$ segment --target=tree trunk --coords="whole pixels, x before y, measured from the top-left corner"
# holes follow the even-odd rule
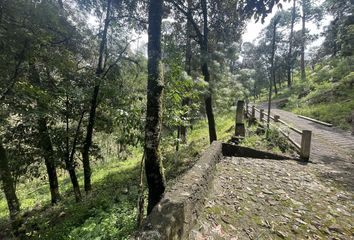
[[[64,9],[63,2],[62,0],[58,0],[58,4],[60,8],[60,9]]]
[[[100,44],[98,65],[96,71],[96,75],[95,84],[91,100],[91,104],[88,122],[87,128],[86,135],[82,152],[83,163],[84,173],[84,187],[86,192],[88,192],[92,189],[91,182],[91,172],[89,155],[92,144],[93,131],[95,122],[97,105],[98,105],[98,98],[100,87],[100,79],[103,72],[103,65],[104,55],[107,43],[107,36],[110,20],[110,16],[111,10],[112,0],[108,0],[107,3],[106,17],[104,27]]]
[[[145,168],[149,192],[148,199],[148,206],[147,213],[150,214],[155,205],[160,201],[165,190],[165,180],[163,170],[162,161],[159,150],[159,145],[161,129],[162,103],[162,96],[164,87],[163,68],[161,60],[161,28],[163,9],[163,0],[149,0],[149,13],[148,20],[149,24],[148,31],[148,75],[147,98],[147,107],[145,133],[145,152],[146,156],[145,163]]]
[[[137,222],[138,228],[140,228],[142,226],[144,218],[144,205],[145,201],[144,192],[144,168],[145,156],[145,152],[144,152],[141,160],[140,169],[140,178],[138,196],[138,200],[137,209],[138,207]]]
[[[276,79],[275,68],[275,61],[276,43],[276,34],[277,26],[279,19],[280,18],[278,18],[274,20],[273,27],[272,44],[271,67],[271,76],[273,84],[274,84],[274,89],[276,95],[277,93]]]
[[[56,204],[60,199],[59,189],[56,168],[53,156],[54,156],[52,143],[49,135],[46,118],[43,116],[43,112],[45,112],[46,108],[46,104],[39,97],[36,100],[37,105],[37,109],[39,113],[37,124],[38,131],[39,135],[39,147],[42,151],[42,155],[44,159],[48,176],[49,184],[51,195],[51,203]],[[34,62],[29,62],[30,70],[30,79],[33,85],[38,86],[36,87],[41,87],[41,79],[38,70],[37,70]]]
[[[269,136],[270,126],[270,115],[271,109],[272,91],[272,84],[273,86],[273,83],[276,88],[275,79],[275,73],[274,60],[276,48],[276,31],[277,25],[279,18],[278,18],[274,20],[273,25],[272,44],[271,63],[271,72],[269,82],[269,87],[268,104],[268,108],[267,125],[266,138],[270,137]]]
[[[301,79],[302,81],[306,81],[305,63],[305,53],[306,35],[306,25],[305,27],[306,19],[306,0],[302,0],[302,28],[301,45],[301,60],[300,64],[301,72]]]
[[[274,88],[274,92],[276,96],[278,93],[278,91],[276,83],[276,78],[275,74],[273,75],[272,76]]]
[[[179,150],[180,140],[181,135],[180,137],[181,133],[181,126],[178,126],[177,128],[177,132],[176,147],[176,152],[180,151]]]
[[[291,26],[289,38],[289,48],[287,60],[288,64],[287,69],[287,84],[288,88],[290,88],[292,84],[292,76],[291,71],[292,73],[292,67],[293,63],[292,58],[293,38],[294,32],[294,27],[296,11],[296,0],[293,0],[293,4],[291,22]]]
[[[68,170],[71,181],[73,188],[75,198],[76,202],[80,202],[82,199],[81,193],[77,177],[74,166],[73,165],[70,161],[71,160],[66,160],[66,162],[65,162],[67,170]]]
[[[0,177],[2,182],[2,186],[4,191],[10,214],[10,219],[15,220],[20,210],[20,206],[19,201],[16,195],[14,181],[11,174],[8,161],[6,152],[0,138]]]
[[[69,99],[67,95],[66,104],[66,151],[65,162],[66,168],[69,173],[70,179],[72,184],[76,202],[80,202],[82,200],[81,193],[78,181],[75,170],[75,164],[74,166],[73,155],[72,157],[70,153],[69,138],[69,114],[68,110],[69,106]],[[74,151],[75,144],[74,146],[73,144],[73,150],[71,151]]]
[[[42,149],[49,181],[50,190],[51,194],[51,202],[52,204],[56,204],[60,199],[58,181],[55,163],[53,158],[54,152],[53,154],[53,149],[51,139],[49,135],[47,125],[47,120],[43,117],[38,120],[38,129],[40,137],[40,148]]]
[[[206,0],[201,0],[201,4],[203,13],[203,26],[204,32],[201,44],[201,61],[202,65],[201,67],[204,78],[204,82],[205,80],[209,85],[209,90],[205,97],[205,104],[209,130],[209,135],[210,143],[211,143],[216,140],[217,140],[217,136],[216,132],[215,121],[213,112],[212,101],[212,90],[210,86],[210,79],[210,75],[208,67],[208,34],[209,30],[208,27],[207,8],[207,4]]]
[[[187,18],[186,33],[186,40],[185,65],[185,70],[188,75],[191,76],[191,69],[192,51],[191,41],[192,39],[192,26],[191,22],[189,18]],[[188,143],[187,142],[187,128],[185,125],[181,125],[183,126],[180,126],[180,134],[181,142],[184,144]],[[182,102],[182,106],[185,106],[190,104],[190,99],[183,99]],[[188,11],[190,15],[190,13],[192,4],[192,0],[188,0]],[[185,118],[188,116],[184,115],[183,117]]]

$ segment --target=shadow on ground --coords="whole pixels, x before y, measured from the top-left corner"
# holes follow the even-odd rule
[[[339,157],[339,156],[335,158],[332,156],[321,156],[321,162],[316,164],[322,164],[326,165],[330,168],[325,171],[318,171],[316,175],[325,182],[329,182],[333,183],[338,187],[350,192],[354,193],[354,163],[349,162],[348,159],[346,159]]]

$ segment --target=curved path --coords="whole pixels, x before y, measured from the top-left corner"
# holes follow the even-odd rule
[[[310,162],[317,164],[329,164],[332,171],[328,172],[328,176],[343,184],[344,187],[354,191],[354,137],[350,133],[334,127],[328,127],[305,119],[299,118],[296,114],[279,109],[274,105],[271,110],[271,116],[279,115],[281,120],[300,130],[312,130],[312,136]],[[290,137],[294,139],[299,143],[301,142],[301,136],[293,131],[289,131]],[[260,105],[266,109],[267,107]]]
[[[295,114],[274,108],[271,114],[280,116],[282,120],[301,130],[309,130],[313,132],[311,155],[308,163],[290,160],[274,160],[233,157],[226,157],[218,164],[211,190],[205,201],[205,207],[198,217],[197,223],[191,232],[189,239],[193,240],[222,239],[234,240],[247,239],[354,239],[354,137],[348,133],[335,128],[326,127],[300,118]],[[291,137],[300,143],[300,134],[290,133]]]
[[[212,189],[206,201],[205,207],[198,218],[197,223],[189,235],[191,240],[209,240],[274,239],[334,239],[347,240],[354,239],[353,192],[342,189],[328,179],[323,179],[317,175],[331,170],[326,166],[322,166],[315,164],[304,164],[294,161],[286,161],[232,157],[227,157],[217,164],[217,169]]]

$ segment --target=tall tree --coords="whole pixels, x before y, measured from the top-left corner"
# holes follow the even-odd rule
[[[289,42],[289,47],[287,59],[287,86],[290,88],[292,84],[292,77],[293,59],[293,50],[294,32],[294,27],[296,16],[296,0],[293,0],[293,6],[291,12],[292,12],[291,17],[290,29]]]
[[[209,37],[208,14],[208,5],[206,0],[200,0],[201,10],[201,22],[202,28],[200,29],[196,18],[198,17],[193,15],[192,11],[188,11],[183,3],[176,1],[171,1],[174,6],[185,15],[187,19],[193,27],[193,29],[197,36],[197,42],[200,48],[200,59],[201,69],[205,82],[208,83],[208,92],[205,94],[204,99],[205,106],[207,118],[208,119],[209,137],[210,143],[217,140],[217,136],[216,132],[215,121],[212,103],[212,89],[210,85],[210,76],[208,63],[209,59]]]
[[[208,121],[209,137],[210,143],[217,140],[217,136],[213,109],[212,92],[213,90],[211,86],[211,78],[209,70],[210,53],[209,50],[209,36],[210,26],[213,24],[209,22],[209,8],[207,0],[201,0],[200,3],[200,9],[199,9],[193,5],[194,11],[191,11],[192,8],[191,5],[192,2],[188,2],[187,8],[182,1],[170,0],[171,3],[186,17],[187,21],[193,28],[194,32],[196,35],[196,42],[198,43],[200,50],[200,57],[201,71],[203,75],[205,83],[208,83],[208,90],[204,97],[205,108]],[[195,9],[200,10],[201,14],[195,13]],[[213,5],[217,10],[218,8]]]
[[[274,87],[274,91],[277,96],[278,91],[277,93],[276,77],[275,70],[276,72],[275,66],[275,62],[276,46],[277,28],[280,18],[279,14],[278,16],[277,16],[273,19],[272,28],[272,39],[271,56],[270,60],[271,64],[271,82],[273,82]],[[271,89],[270,87],[270,91],[271,93]]]
[[[98,64],[96,70],[96,74],[94,84],[93,95],[92,93],[91,103],[88,122],[84,144],[82,152],[83,163],[84,173],[84,187],[86,192],[89,192],[91,189],[91,170],[89,156],[89,152],[92,145],[93,130],[95,122],[97,105],[98,105],[98,98],[102,76],[104,72],[104,61],[106,50],[108,29],[111,21],[111,14],[112,0],[107,0],[106,13],[103,30],[101,37],[99,49],[99,53]]]
[[[191,47],[192,41],[192,32],[193,28],[192,24],[189,19],[187,19],[186,28],[186,37],[185,58],[185,70],[188,75],[191,76],[192,66],[191,62],[192,60],[192,45]],[[182,143],[186,143],[187,141],[187,128],[185,124],[183,124],[180,128],[180,136]],[[187,0],[187,3],[188,13],[191,14],[192,2],[192,0]],[[190,100],[191,99],[185,98],[184,98],[182,102],[182,106],[185,106],[189,104]],[[184,116],[185,120],[187,116],[185,113]]]
[[[208,118],[209,136],[210,143],[211,143],[216,140],[217,140],[215,121],[212,103],[212,92],[211,94],[212,89],[210,86],[210,76],[208,64],[209,55],[208,48],[209,35],[208,20],[208,12],[207,1],[205,0],[201,0],[202,15],[203,21],[203,34],[200,35],[201,65],[202,72],[204,77],[204,81],[208,83],[209,85],[209,90],[205,97],[205,103],[207,118]]]
[[[38,115],[37,125],[39,136],[39,147],[42,151],[42,155],[45,161],[45,164],[48,176],[49,184],[51,195],[51,200],[52,204],[56,204],[60,198],[58,180],[54,158],[54,153],[51,138],[48,131],[47,122],[45,115],[46,110],[47,106],[45,104],[44,99],[41,99],[40,96],[37,96],[36,99]],[[40,76],[36,67],[35,62],[30,61],[29,66],[29,71],[30,80],[35,87],[41,89],[41,81]]]
[[[301,80],[304,81],[306,80],[305,60],[305,53],[306,35],[306,18],[307,14],[308,0],[302,0],[302,14],[301,19],[302,23],[301,36],[301,57],[300,64]]]
[[[161,60],[161,29],[163,10],[163,0],[150,0],[148,8],[149,13],[148,18],[148,75],[147,98],[147,107],[145,133],[145,169],[147,180],[149,193],[148,196],[148,207],[147,212],[150,213],[154,207],[160,200],[165,190],[165,181],[161,156],[159,147],[160,143],[162,106],[162,96],[164,87],[163,66]]]

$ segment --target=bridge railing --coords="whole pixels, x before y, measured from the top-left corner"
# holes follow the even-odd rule
[[[271,122],[269,124],[276,129],[293,145],[300,156],[301,160],[308,161],[310,156],[312,132],[309,130],[300,130],[292,126],[288,123],[280,119],[280,115],[273,115],[275,116],[270,115],[269,117],[275,124]],[[245,115],[255,122],[259,121],[259,125],[262,125],[268,120],[264,117],[268,117],[268,115],[264,109],[258,109],[253,104],[250,108],[247,103],[246,103],[245,110]],[[301,143],[299,143],[294,139],[290,137],[290,132],[286,132],[282,129],[275,123],[279,123],[297,134],[301,135]],[[260,113],[259,114],[259,120],[257,120],[256,116],[256,112]]]

